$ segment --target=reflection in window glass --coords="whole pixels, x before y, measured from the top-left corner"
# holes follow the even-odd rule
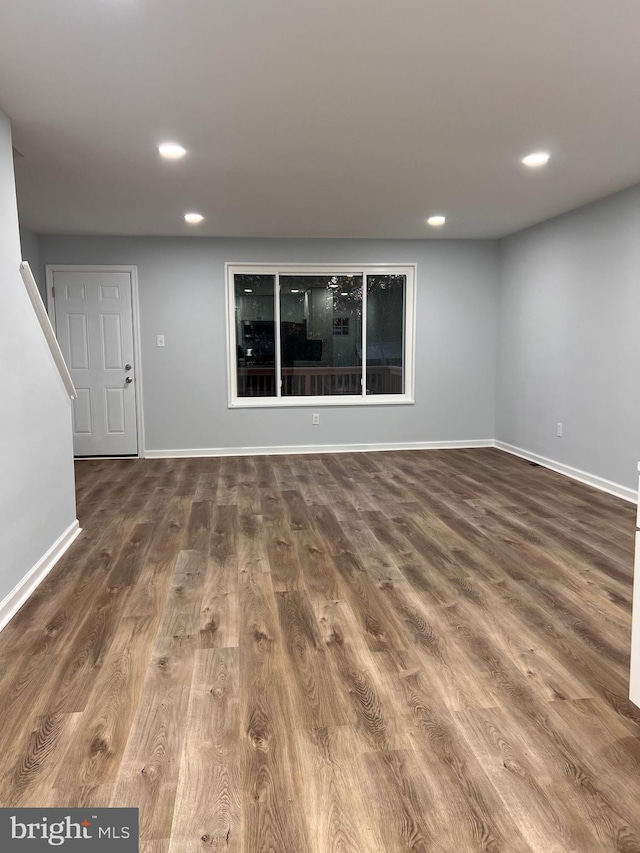
[[[387,265],[349,264],[342,268],[328,265],[227,264],[228,278],[229,406],[242,406],[373,405],[413,403],[415,266],[411,264]]]
[[[234,278],[235,288],[235,303],[237,390],[237,397],[276,397],[275,333],[274,304],[275,276],[269,275],[235,274]]]
[[[282,381],[282,396],[362,395],[362,366],[361,361],[362,339],[362,275],[329,275],[280,275],[280,333]]]
[[[404,394],[404,321],[405,275],[372,275],[367,277],[366,367],[365,378],[367,395],[382,394]]]

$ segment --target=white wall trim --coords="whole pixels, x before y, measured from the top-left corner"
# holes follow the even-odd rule
[[[61,535],[35,565],[30,569],[13,589],[0,603],[0,631],[4,628],[48,574],[76,538],[81,531],[77,518]]]
[[[136,396],[135,394],[137,421],[138,443],[138,458],[144,458],[144,453],[145,442],[143,397],[142,368],[141,329],[140,320],[139,297],[137,266],[128,267],[131,273],[132,299],[133,341],[136,370],[135,375]]]
[[[55,314],[55,305],[53,289],[53,278],[55,272],[122,272],[129,273],[131,278],[131,290],[134,358],[135,364],[135,395],[137,426],[138,457],[143,458],[145,454],[143,395],[142,374],[141,333],[137,265],[87,265],[47,264],[45,268],[46,280],[47,312],[54,331],[56,327]]]
[[[631,639],[630,671],[629,688],[629,698],[636,706],[640,707],[640,581],[640,530],[636,530],[635,536],[633,597],[632,602]]]
[[[264,455],[288,455],[367,452],[417,450],[431,450],[493,447],[495,442],[491,439],[418,442],[403,442],[384,444],[320,445],[279,446],[208,448],[198,448],[163,450],[145,449],[145,458],[167,458],[210,457]]]
[[[23,261],[20,265],[20,272],[34,310],[63,384],[70,399],[76,399],[77,393],[65,362],[50,319],[39,291],[28,262]]]
[[[586,484],[630,502],[637,503],[638,499],[638,493],[632,489],[581,470],[506,443],[496,440],[493,446],[503,451],[535,463],[580,482]]]

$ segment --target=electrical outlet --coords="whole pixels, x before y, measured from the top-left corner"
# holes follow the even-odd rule
[[[160,335],[156,335],[156,346],[159,347],[164,347],[165,345],[165,337],[166,336],[158,334]]]
[[[313,415],[312,413],[312,424],[315,425],[319,425],[320,421],[320,416],[318,413],[314,413]]]
[[[563,435],[563,425],[561,422],[557,422],[557,426],[556,433],[557,437],[562,437]]]

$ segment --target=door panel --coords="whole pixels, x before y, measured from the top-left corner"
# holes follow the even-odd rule
[[[89,435],[92,433],[91,412],[91,393],[89,389],[83,388],[76,388],[77,396],[73,406],[73,414],[74,434],[81,435]]]
[[[100,292],[102,301],[111,300],[120,300],[120,288],[115,285],[101,285]]]
[[[68,284],[65,288],[65,299],[73,299],[86,300],[86,293],[84,285],[80,284]]]
[[[88,323],[88,319],[86,314],[67,314],[67,329],[69,349],[69,356],[68,365],[69,369],[81,369],[88,370],[89,366]]]
[[[123,358],[123,347],[121,327],[121,318],[119,314],[101,314],[102,330],[103,369],[108,370],[122,370],[124,365]]]
[[[79,395],[74,402],[74,451],[76,456],[99,455],[135,455],[137,451],[137,434],[135,392],[135,381],[126,383],[127,376],[135,380],[131,291],[131,276],[127,271],[53,271],[56,326],[59,343]]]
[[[106,434],[110,435],[119,435],[125,433],[125,402],[123,389],[119,388],[105,388],[105,395]]]

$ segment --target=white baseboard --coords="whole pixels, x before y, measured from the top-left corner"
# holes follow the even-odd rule
[[[208,457],[265,455],[287,455],[364,452],[476,448],[483,447],[493,447],[495,442],[491,439],[418,442],[402,442],[383,444],[319,445],[240,447],[175,449],[171,450],[156,450],[144,449],[145,458],[152,459],[169,458]]]
[[[81,531],[77,518],[61,535],[41,558],[26,574],[14,588],[0,603],[0,631],[4,628],[47,575],[76,538]]]
[[[589,473],[500,441],[495,441],[494,446],[498,449],[535,463],[573,479],[633,503],[638,503],[638,493],[632,489]]]

